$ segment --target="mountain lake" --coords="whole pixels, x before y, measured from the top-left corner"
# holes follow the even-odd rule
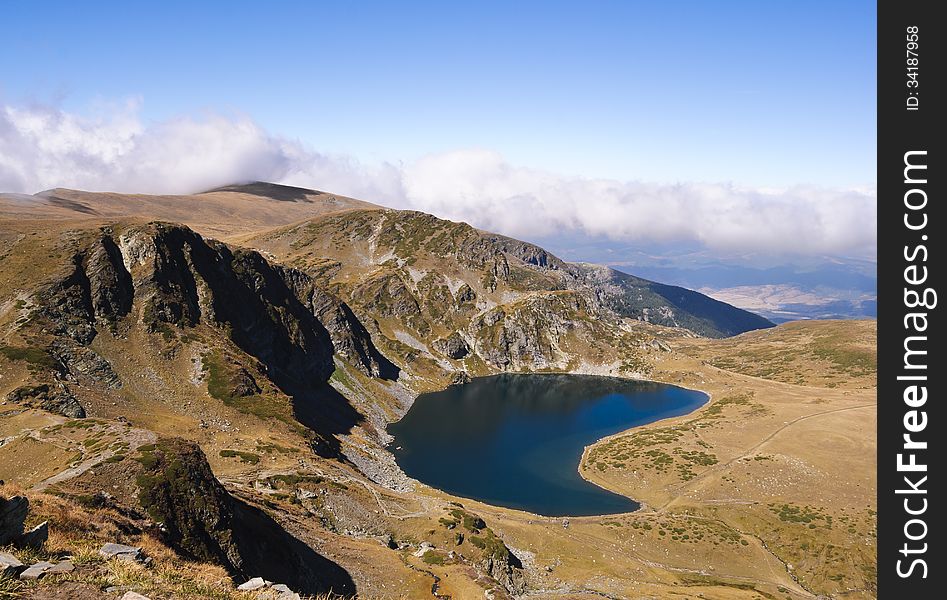
[[[708,402],[707,394],[666,384],[599,376],[556,374],[505,374],[481,378],[441,391],[420,395],[404,417],[387,428],[394,439],[389,446],[403,472],[423,483],[458,496],[547,516],[587,516],[629,512],[640,508],[636,501],[592,484],[579,476],[578,467],[584,447],[602,438],[635,427],[691,412]]]

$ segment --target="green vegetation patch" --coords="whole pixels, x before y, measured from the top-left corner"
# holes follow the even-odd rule
[[[241,451],[230,449],[224,449],[219,452],[219,456],[223,458],[239,458],[243,463],[252,464],[258,464],[260,461],[260,456],[254,453]]]
[[[58,370],[59,365],[55,358],[45,349],[41,348],[31,347],[0,346],[0,354],[12,361],[19,361],[26,362],[31,369],[36,369],[40,368],[50,370]]]
[[[294,427],[298,426],[292,415],[291,407],[287,403],[283,403],[270,396],[263,394],[254,394],[246,396],[240,396],[233,393],[233,369],[229,368],[225,360],[219,351],[213,351],[202,354],[202,366],[206,376],[208,394],[214,398],[221,401],[226,405],[242,413],[252,415],[265,420],[272,419],[284,422]]]
[[[285,487],[297,486],[301,484],[311,484],[315,485],[323,483],[326,480],[320,476],[301,474],[280,474],[269,476],[263,480],[273,487],[277,487],[287,486]]]
[[[472,535],[467,538],[470,543],[481,550],[487,556],[506,561],[509,557],[509,551],[501,539],[496,536],[491,529],[485,529],[481,535]]]
[[[722,418],[724,410],[730,407],[742,406],[743,407],[750,407],[755,404],[753,401],[753,391],[745,393],[727,396],[715,401],[708,407],[704,411],[702,416],[708,418]]]
[[[449,510],[450,515],[454,518],[451,521],[455,524],[462,524],[465,529],[472,532],[476,532],[485,529],[487,526],[484,520],[480,517],[476,515],[459,508]],[[445,522],[445,519],[440,520]]]
[[[438,565],[443,565],[446,561],[446,557],[442,554],[433,550],[428,550],[422,557],[422,561],[427,564]]]
[[[816,508],[809,506],[800,506],[793,504],[782,504],[772,504],[768,505],[770,511],[777,515],[781,521],[808,525],[811,530],[820,526],[831,529],[833,520],[831,516],[823,513],[821,509]]]
[[[256,447],[257,450],[263,453],[272,453],[276,452],[282,454],[294,454],[300,452],[299,449],[291,447],[285,447],[275,443],[269,442],[259,442],[258,440]]]

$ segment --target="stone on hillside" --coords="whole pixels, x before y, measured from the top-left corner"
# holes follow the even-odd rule
[[[246,397],[261,393],[261,389],[252,375],[248,370],[241,366],[236,369],[231,378],[231,386],[230,395],[236,397]]]
[[[22,536],[24,531],[24,524],[29,508],[29,502],[27,498],[23,496],[14,496],[8,499],[0,498],[0,546],[10,544]]]
[[[453,374],[452,376],[450,385],[463,385],[471,382],[471,378],[467,372],[460,371]]]
[[[150,598],[136,592],[132,591],[127,591],[119,600],[150,600]]]
[[[422,542],[419,547],[419,548],[414,554],[414,556],[419,558],[423,557],[425,553],[436,548],[434,545],[428,542]]]
[[[23,386],[12,391],[6,398],[11,401],[55,413],[72,418],[85,418],[85,412],[83,408],[67,388],[60,383],[58,390],[51,390],[47,384],[35,386]]]
[[[105,543],[99,551],[99,554],[107,558],[117,558],[129,561],[140,561],[144,559],[143,553],[141,547],[135,547],[114,543]]]
[[[274,584],[271,588],[272,592],[275,592],[274,600],[300,600],[300,595],[292,590],[284,584]]]
[[[295,492],[296,497],[300,500],[304,500],[311,499],[317,497],[316,493],[306,489],[298,488]]]
[[[15,557],[13,555],[0,551],[0,577],[7,577],[12,578],[17,576],[27,567]]]
[[[40,550],[48,539],[49,531],[48,522],[43,522],[25,533],[16,540],[15,545],[20,548],[27,548],[35,550]]]
[[[237,589],[243,591],[254,591],[263,588],[267,586],[267,582],[261,577],[254,577],[243,583],[237,586]]]
[[[49,570],[55,566],[54,564],[46,561],[41,561],[30,566],[19,575],[19,580],[36,580],[42,578]]]
[[[461,359],[469,354],[470,349],[467,343],[459,334],[455,332],[446,338],[437,340],[433,343],[434,349],[452,359]]]
[[[48,574],[56,574],[67,573],[72,572],[75,568],[74,564],[70,560],[65,560],[58,563],[48,570]]]

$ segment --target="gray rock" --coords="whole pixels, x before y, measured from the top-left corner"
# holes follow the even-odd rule
[[[48,570],[48,574],[56,574],[67,573],[72,572],[75,568],[74,564],[70,561],[66,560],[58,563]]]
[[[12,391],[7,397],[10,401],[32,407],[38,408],[72,418],[84,418],[86,413],[79,402],[64,385],[60,384],[58,389],[52,391],[48,385],[44,384],[36,386],[23,386]]]
[[[53,355],[73,374],[80,374],[102,383],[111,389],[120,389],[122,385],[121,381],[107,360],[89,348],[76,345],[70,342],[58,341],[53,344],[52,349]]]
[[[463,385],[471,382],[471,378],[469,374],[463,371],[453,373],[451,380],[450,385]]]
[[[24,570],[26,569],[26,566],[12,555],[4,552],[0,552],[0,577],[7,577],[11,578],[16,577]]]
[[[419,558],[423,557],[425,553],[431,550],[435,549],[435,546],[429,542],[426,541],[421,543],[418,549],[414,554],[414,556]]]
[[[127,591],[119,600],[150,600],[150,598],[136,592],[132,591]]]
[[[36,580],[41,578],[46,575],[49,570],[55,566],[52,562],[41,561],[30,566],[19,575],[19,580]]]
[[[276,600],[301,600],[300,595],[292,590],[284,584],[276,584],[272,586],[271,590],[277,594],[272,597]]]
[[[232,389],[230,391],[230,396],[241,397],[246,397],[261,393],[261,389],[252,375],[245,367],[238,366],[231,378]]]
[[[457,360],[463,358],[469,354],[470,349],[467,343],[459,334],[455,332],[446,338],[436,340],[433,344],[434,348],[439,352],[445,355],[449,358]]]
[[[24,524],[29,508],[29,502],[27,498],[23,496],[14,496],[8,499],[0,498],[0,546],[10,544],[22,536],[24,531]]]
[[[143,553],[141,547],[135,547],[114,543],[105,543],[99,551],[99,554],[107,558],[117,558],[130,561],[140,561],[144,559]]]
[[[317,495],[316,493],[305,489],[300,488],[295,491],[296,496],[299,500],[303,500],[315,498]]]
[[[243,583],[237,586],[237,589],[243,591],[252,591],[256,590],[261,589],[267,586],[267,582],[263,578],[259,577],[254,577]]]
[[[40,550],[48,539],[49,532],[48,523],[45,521],[25,533],[16,540],[15,545],[20,548],[29,548],[35,550]]]
[[[52,412],[57,413],[70,418],[85,418],[86,414],[84,409],[76,398],[66,387],[61,385],[59,390],[51,394],[46,402],[41,405],[42,409]]]

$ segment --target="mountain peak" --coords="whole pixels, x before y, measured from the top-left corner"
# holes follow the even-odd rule
[[[201,192],[196,195],[227,192],[254,195],[282,201],[289,201],[296,202],[309,200],[309,196],[323,196],[328,194],[322,191],[262,181],[252,181],[250,182],[230,184]]]

